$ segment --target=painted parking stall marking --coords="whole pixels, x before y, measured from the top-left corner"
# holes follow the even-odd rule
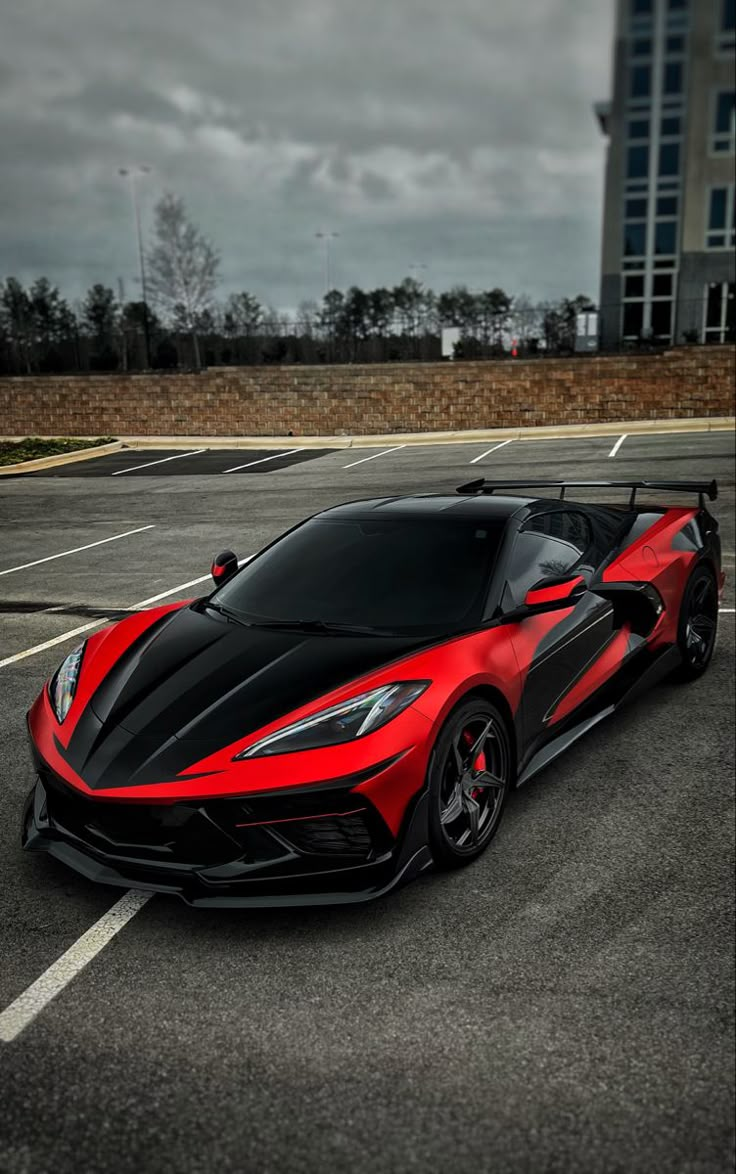
[[[115,535],[65,551],[23,564],[0,570],[0,576],[27,569],[64,557],[70,556],[83,551],[144,532],[155,528],[154,523]]]
[[[304,450],[297,448],[283,452],[278,451],[268,456],[259,458],[231,468],[225,469],[224,472],[229,473],[237,472],[250,467],[272,461],[282,457],[287,457]]]
[[[369,461],[374,460],[378,458],[407,447],[406,443],[378,452],[343,466],[344,469],[348,469]]]
[[[11,1043],[35,1018],[146,904],[153,894],[146,892],[130,890],[93,925],[33,983],[0,1014],[0,1042]]]
[[[176,454],[162,458],[140,465],[134,466],[131,468],[123,468],[115,471],[110,474],[112,476],[118,476],[130,473],[135,472],[172,461],[179,460],[184,458],[199,455],[207,450],[201,447],[200,449]]]
[[[616,442],[611,450],[608,455],[609,459],[615,457],[626,439],[627,439],[628,434],[622,434]]]
[[[506,446],[511,443],[513,438],[502,441],[495,445],[470,461],[470,464],[476,464],[497,450]]]

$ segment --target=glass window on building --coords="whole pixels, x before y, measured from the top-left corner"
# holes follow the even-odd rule
[[[661,143],[659,151],[659,165],[658,174],[661,176],[670,176],[679,174],[679,159],[680,149],[678,143]]]
[[[644,302],[632,302],[623,304],[623,318],[622,331],[624,338],[639,338],[642,332],[643,324]]]
[[[661,136],[666,137],[679,136],[681,133],[681,119],[677,116],[664,116],[661,121]]]
[[[633,66],[630,72],[630,99],[642,99],[649,98],[651,94],[651,67],[647,65]]]
[[[721,16],[717,42],[718,51],[725,52],[732,51],[736,46],[736,0],[720,0],[721,10]]]
[[[736,149],[736,93],[732,91],[720,91],[715,94],[713,132],[711,142],[711,149],[713,153],[733,153]]]
[[[680,54],[685,52],[685,36],[681,34],[673,34],[666,37],[666,50],[667,54]]]
[[[657,198],[656,211],[658,216],[676,216],[678,211],[678,200],[676,196],[661,196]]]
[[[625,209],[625,215],[628,220],[641,219],[645,219],[647,214],[647,202],[646,198],[630,198],[626,200]]]
[[[672,330],[672,313],[673,303],[671,299],[664,301],[653,301],[651,304],[651,331],[653,336],[658,339],[671,338]]]
[[[657,221],[655,225],[655,254],[660,255],[674,255],[676,252],[676,235],[677,223],[673,219],[672,221]]]
[[[648,174],[649,160],[649,148],[646,146],[632,146],[628,148],[627,159],[627,178],[631,179],[646,178]]]
[[[626,224],[625,230],[624,252],[626,256],[642,256],[645,254],[646,242],[646,224]]]
[[[708,284],[705,288],[705,310],[704,341],[712,343],[733,342],[736,338],[736,287],[735,283],[718,282]]]
[[[653,11],[653,0],[631,0],[631,15],[636,16],[651,15]]]
[[[628,131],[629,139],[633,140],[648,139],[650,128],[650,124],[648,119],[637,119],[629,122],[628,127]]]
[[[659,273],[654,275],[652,287],[652,295],[654,298],[663,297],[672,297],[672,293],[673,273]]]
[[[663,84],[663,92],[668,95],[681,94],[683,87],[683,66],[681,62],[669,62],[665,64]]]
[[[668,10],[673,11],[686,10],[688,5],[688,0],[668,0]]]
[[[736,237],[734,207],[734,185],[711,188],[708,212],[708,223],[706,233],[706,248],[715,249],[732,248],[736,243]]]
[[[652,38],[635,38],[631,44],[631,56],[637,58],[652,56]]]
[[[628,299],[631,298],[643,298],[644,294],[644,274],[627,274],[624,280],[624,297]]]

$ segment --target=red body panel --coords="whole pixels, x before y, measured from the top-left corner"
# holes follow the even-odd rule
[[[649,647],[653,649],[675,642],[681,601],[694,562],[697,558],[697,551],[675,549],[673,542],[682,529],[698,515],[694,509],[673,508],[668,511],[605,569],[602,581],[609,583],[620,581],[649,582],[655,587],[662,599],[665,609],[649,639]]]
[[[577,587],[581,585],[584,581],[582,576],[578,576],[561,584],[530,590],[527,594],[525,602],[530,606],[537,606],[567,599]]]
[[[629,625],[624,625],[594,663],[563,697],[549,718],[549,724],[552,725],[567,717],[618,671],[628,651],[631,630]]]

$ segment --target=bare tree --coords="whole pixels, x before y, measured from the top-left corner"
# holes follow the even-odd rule
[[[194,349],[195,365],[200,366],[198,332],[203,316],[211,307],[214,291],[217,285],[220,257],[213,245],[189,218],[183,200],[167,192],[159,201],[155,209],[154,244],[147,257],[148,283],[154,301],[170,316],[174,316],[191,335]]]

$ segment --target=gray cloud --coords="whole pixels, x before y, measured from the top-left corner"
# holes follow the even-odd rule
[[[368,286],[396,282],[418,261],[427,265],[424,279],[438,289],[454,281],[547,297],[597,289],[604,150],[590,104],[607,93],[612,9],[607,0],[526,0],[373,0],[210,0],[206,6],[189,0],[55,0],[26,0],[2,16],[0,51],[0,272],[29,280],[42,271],[76,297],[95,279],[113,283],[121,276],[134,297],[135,265],[129,195],[116,173],[119,165],[138,160],[155,169],[141,186],[145,219],[162,189],[179,193],[223,253],[223,290],[248,288],[263,300],[285,307],[322,293],[322,253],[314,231],[326,226],[341,233],[334,250],[334,281]]]

